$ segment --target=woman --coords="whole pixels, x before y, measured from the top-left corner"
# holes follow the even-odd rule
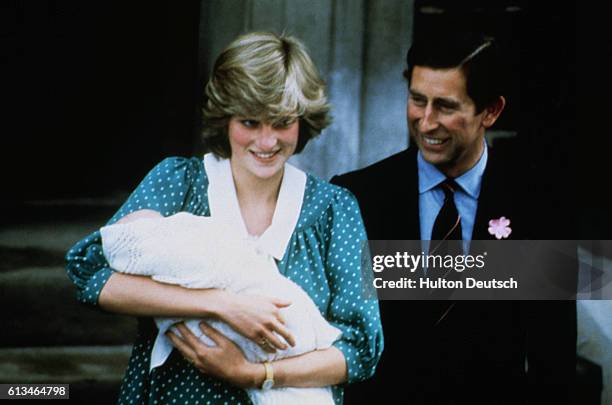
[[[231,229],[225,217],[213,211],[209,217],[182,212],[170,216],[139,220],[132,222],[105,226],[100,230],[104,254],[112,269],[124,273],[151,276],[154,280],[191,288],[217,288],[240,294],[255,294],[291,301],[291,306],[281,309],[281,315],[285,326],[294,337],[295,344],[287,349],[271,353],[265,350],[267,343],[261,346],[241,335],[223,322],[215,320],[164,318],[155,318],[158,333],[152,349],[150,370],[160,366],[170,357],[173,347],[167,333],[169,328],[181,335],[172,325],[182,322],[208,346],[216,346],[202,331],[200,324],[205,322],[237,345],[249,362],[266,364],[284,358],[297,356],[316,350],[328,349],[341,335],[341,331],[328,323],[307,293],[295,283],[280,274],[274,257],[266,252],[266,246],[238,229]],[[300,404],[334,405],[332,389],[328,387],[288,387],[263,390],[258,388],[245,389],[254,405]],[[210,181],[214,176],[214,169],[207,160],[208,154],[205,159],[205,166]],[[214,188],[211,181],[208,189]]]
[[[225,49],[216,61],[211,78],[206,87],[207,102],[204,107],[204,138],[212,153],[201,159],[168,158],[153,169],[109,222],[127,221],[156,212],[166,217],[181,211],[203,216],[215,212],[226,216],[227,224],[258,240],[276,260],[279,272],[304,289],[330,324],[341,330],[343,336],[330,348],[264,364],[249,363],[234,343],[203,323],[203,332],[216,343],[216,348],[203,345],[183,324],[178,327],[181,335],[168,335],[176,349],[163,365],[148,373],[149,355],[157,332],[150,317],[182,317],[219,319],[268,351],[283,350],[293,343],[293,337],[284,326],[280,310],[291,302],[215,289],[190,289],[159,283],[150,278],[113,272],[104,258],[98,231],[80,242],[67,253],[67,271],[77,286],[79,300],[110,311],[140,316],[138,336],[120,394],[120,402],[197,403],[250,403],[243,388],[273,387],[319,387],[333,385],[334,402],[342,403],[342,389],[338,384],[362,380],[372,375],[382,350],[382,334],[377,301],[363,299],[360,266],[361,244],[366,238],[356,199],[347,191],[308,175],[285,163],[290,156],[301,151],[309,140],[327,126],[329,121],[324,85],[302,44],[293,38],[266,33],[252,33],[238,38]]]

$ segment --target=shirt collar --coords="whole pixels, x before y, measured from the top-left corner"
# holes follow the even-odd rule
[[[481,182],[485,169],[488,158],[488,152],[486,143],[479,161],[473,167],[463,174],[455,179],[464,192],[473,198],[478,199],[480,191]],[[445,180],[446,176],[432,164],[426,161],[422,156],[420,150],[417,155],[419,187],[419,193],[422,194],[432,189]]]
[[[259,249],[278,260],[282,260],[291,236],[298,221],[302,206],[306,183],[306,174],[289,163],[285,163],[283,176],[276,205],[271,224],[255,243]],[[204,164],[209,183],[208,190],[208,198],[212,218],[223,222],[227,229],[239,237],[248,238],[249,236],[240,211],[229,159],[219,159],[211,153],[204,155]]]

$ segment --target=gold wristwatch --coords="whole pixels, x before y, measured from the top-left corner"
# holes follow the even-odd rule
[[[266,374],[265,379],[262,384],[261,389],[264,390],[268,390],[274,387],[274,377],[273,370],[272,366],[270,362],[264,362],[263,364],[265,368]]]

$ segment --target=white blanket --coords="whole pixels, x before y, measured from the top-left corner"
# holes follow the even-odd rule
[[[101,229],[103,251],[112,269],[124,273],[151,276],[154,280],[190,288],[217,288],[239,293],[257,294],[291,301],[292,305],[281,310],[287,327],[296,339],[296,346],[272,354],[264,352],[258,345],[235,331],[225,323],[214,320],[207,320],[208,324],[215,328],[238,345],[249,361],[259,363],[298,355],[315,350],[329,348],[341,334],[340,330],[332,326],[323,318],[315,304],[302,288],[279,273],[273,257],[257,249],[256,241],[238,237],[230,232],[225,224],[210,217],[201,217],[186,213],[180,213],[166,218],[152,219],[142,219],[132,222],[107,226]],[[276,388],[266,391],[252,389],[246,390],[254,404],[334,404],[330,387],[317,388]],[[164,333],[177,322],[185,321],[188,328],[206,344],[212,346],[213,342],[202,333],[198,325],[203,320],[156,318],[156,323],[159,330],[151,356],[150,370],[163,364],[174,347]]]

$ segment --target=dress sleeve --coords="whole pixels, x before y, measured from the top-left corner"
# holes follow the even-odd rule
[[[200,207],[201,198],[193,198],[193,185],[196,181],[199,161],[195,159],[177,158],[167,158],[152,169],[107,224],[113,224],[126,215],[142,209],[150,209],[158,211],[164,216],[168,216],[180,211],[194,211]],[[77,289],[77,300],[90,305],[97,306],[100,293],[113,271],[109,266],[102,250],[100,232],[98,230],[77,243],[69,250],[66,256],[66,270],[69,277]]]
[[[368,240],[356,199],[348,190],[338,188],[327,215],[325,230],[327,247],[326,268],[331,298],[327,316],[327,320],[342,331],[342,338],[333,344],[345,355],[348,372],[348,383],[364,380],[372,376],[383,350],[383,337],[378,300],[365,297],[363,286],[364,279],[361,268],[361,257],[362,245]]]

